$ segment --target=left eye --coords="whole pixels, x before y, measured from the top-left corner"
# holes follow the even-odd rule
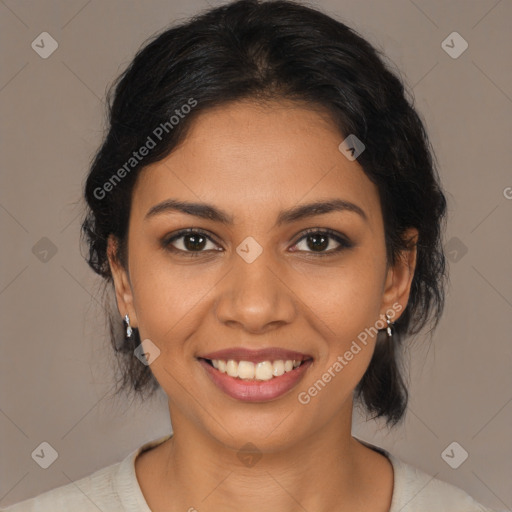
[[[327,255],[338,252],[346,248],[353,247],[350,242],[334,232],[327,230],[322,230],[314,229],[309,231],[293,246],[295,247],[299,246],[304,240],[307,248],[311,249],[310,251],[306,250],[308,252],[316,253],[321,256]],[[326,250],[331,244],[333,240],[338,244],[337,248]]]

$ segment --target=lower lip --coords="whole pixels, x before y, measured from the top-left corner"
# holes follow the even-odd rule
[[[216,386],[228,395],[238,400],[250,402],[263,402],[275,399],[283,395],[293,388],[302,378],[305,372],[311,364],[313,360],[308,360],[304,362],[297,368],[278,377],[274,377],[268,381],[250,380],[244,380],[232,377],[225,373],[220,372],[203,359],[199,359],[200,363],[206,371],[208,375]]]

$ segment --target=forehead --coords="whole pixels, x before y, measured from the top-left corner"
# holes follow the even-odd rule
[[[357,162],[348,160],[338,148],[344,138],[326,113],[288,102],[257,103],[242,101],[201,112],[191,125],[186,139],[163,160],[145,168],[137,181],[133,198],[132,214],[143,217],[153,205],[170,198],[214,204],[229,212],[236,221],[267,217],[274,220],[276,211],[302,203],[308,203],[318,199],[342,199],[356,203],[367,213],[371,224],[379,221],[380,209],[378,191]]]

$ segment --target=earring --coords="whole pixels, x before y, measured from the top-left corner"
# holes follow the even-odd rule
[[[386,329],[389,340],[391,340],[393,333],[392,329],[394,324],[391,320],[390,316],[387,313],[385,314],[387,325]]]
[[[126,336],[129,340],[130,339],[133,333],[132,327],[130,326],[130,322],[128,314],[126,314],[124,318],[124,321],[126,325]]]

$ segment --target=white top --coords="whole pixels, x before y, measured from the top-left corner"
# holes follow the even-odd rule
[[[103,468],[81,479],[46,492],[34,497],[0,510],[4,512],[99,512],[151,512],[142,492],[136,477],[134,461],[138,454],[167,440],[171,435],[167,435],[146,443],[131,453],[122,461]],[[383,449],[360,440],[364,444],[388,457],[394,469],[394,486],[390,512],[496,512],[478,503],[464,491],[452,485],[439,480],[400,460]]]

